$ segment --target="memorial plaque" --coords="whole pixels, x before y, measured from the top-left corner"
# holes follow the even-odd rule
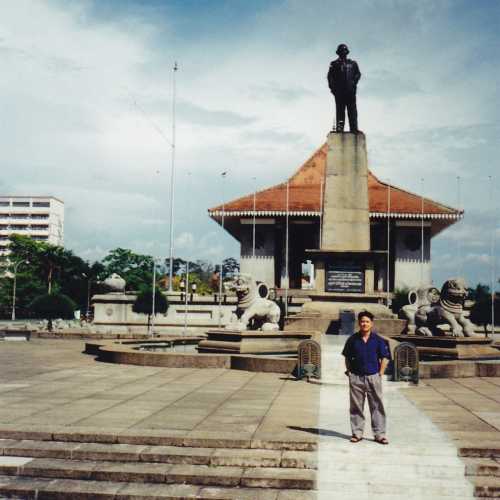
[[[325,288],[327,292],[365,293],[364,270],[363,264],[350,261],[328,263],[326,273]]]

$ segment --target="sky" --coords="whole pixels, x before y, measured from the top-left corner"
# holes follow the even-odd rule
[[[175,254],[185,258],[218,261],[225,256],[239,256],[239,244],[207,216],[207,208],[285,180],[324,142],[333,120],[334,103],[326,84],[326,73],[338,43],[347,43],[363,74],[358,89],[359,126],[367,136],[369,166],[378,178],[466,211],[464,219],[432,240],[433,279],[436,284],[462,273],[470,284],[490,282],[492,270],[500,278],[500,152],[499,95],[500,2],[487,0],[353,1],[129,0],[18,0],[0,3],[0,195],[53,195],[65,201],[65,246],[88,261],[99,259],[118,246],[163,258],[169,255],[173,66],[177,60],[174,226]]]

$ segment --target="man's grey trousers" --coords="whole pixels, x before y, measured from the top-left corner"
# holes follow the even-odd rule
[[[385,411],[382,399],[382,380],[379,374],[360,376],[350,373],[349,376],[350,401],[350,419],[353,436],[362,437],[363,435],[365,423],[364,410],[365,397],[367,398],[371,416],[371,424],[375,438],[380,438],[385,437],[386,431],[386,418]]]

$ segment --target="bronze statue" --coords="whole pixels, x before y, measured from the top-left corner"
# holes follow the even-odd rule
[[[335,98],[336,106],[336,132],[344,132],[345,116],[345,108],[347,107],[350,131],[354,133],[358,133],[356,98],[356,92],[357,84],[361,76],[357,62],[347,58],[349,50],[346,44],[340,44],[337,49],[336,53],[339,57],[335,60],[331,62],[327,77],[329,87]]]

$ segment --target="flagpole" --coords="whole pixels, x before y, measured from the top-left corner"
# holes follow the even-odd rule
[[[289,316],[288,315],[288,300],[289,278],[289,262],[288,264],[289,256],[289,182],[287,179],[286,188],[286,217],[285,240],[285,317]]]
[[[424,198],[423,194],[424,180],[425,179],[421,178],[421,232],[421,266],[420,273],[421,277],[420,281],[422,286],[424,283]]]
[[[224,258],[222,254],[219,281],[219,301],[218,310],[219,308],[218,315],[219,316],[218,323],[218,327],[221,328],[222,326],[222,299],[223,277],[223,262]],[[221,181],[222,201],[222,207],[221,226],[224,231],[225,208],[224,195],[224,181],[226,177],[227,171],[221,172],[222,183]]]
[[[173,270],[174,248],[174,195],[175,173],[175,158],[176,136],[176,73],[178,69],[177,61],[175,62],[173,68],[173,80],[172,103],[172,133],[171,156],[171,168],[170,191],[170,242],[169,265],[169,289],[170,293],[173,289]]]
[[[390,299],[390,224],[391,202],[391,189],[390,178],[387,185],[387,304],[389,307]]]

